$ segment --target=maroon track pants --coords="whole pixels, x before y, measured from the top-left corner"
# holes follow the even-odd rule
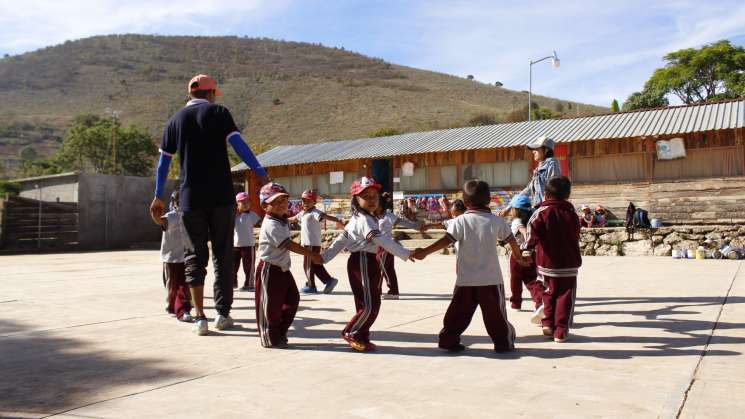
[[[233,268],[234,276],[234,288],[238,288],[238,274],[241,263],[243,264],[243,269],[245,277],[244,284],[244,288],[254,288],[255,277],[254,275],[255,253],[255,249],[252,245],[248,247],[234,247],[234,264]]]
[[[543,299],[544,287],[543,283],[537,280],[537,268],[534,260],[532,265],[528,267],[521,266],[511,257],[509,257],[510,273],[510,281],[511,293],[510,302],[514,305],[519,307],[522,303],[522,289],[523,283],[528,290],[534,303],[536,309],[543,304]]]
[[[286,340],[287,333],[293,321],[299,305],[300,297],[295,281],[290,271],[283,271],[280,267],[260,261],[257,267],[256,276],[255,303],[257,326],[263,347],[270,347],[282,343]]]
[[[399,295],[399,290],[397,276],[394,263],[395,259],[395,256],[386,251],[382,251],[377,254],[383,277],[389,290],[387,294],[394,295]]]
[[[312,288],[316,288],[315,278],[317,275],[319,279],[324,285],[333,279],[322,264],[314,264],[310,258],[306,256],[304,256],[303,266],[307,281],[306,285]],[[310,249],[315,253],[320,253],[321,250],[321,246],[313,246],[303,245],[303,247]]]
[[[495,351],[510,351],[514,349],[515,331],[513,327],[508,321],[506,312],[504,286],[500,285],[474,286],[456,286],[451,301],[444,318],[443,327],[439,335],[439,347],[447,349],[452,348],[459,344],[461,335],[467,328],[471,321],[477,306],[481,308],[483,319],[487,332],[494,343]]]
[[[378,316],[381,304],[381,277],[380,266],[375,254],[364,252],[355,252],[350,255],[347,265],[349,280],[355,302],[356,312],[343,330],[343,334],[361,342],[370,342],[370,328]]]
[[[163,278],[164,284],[167,290],[167,312],[176,315],[179,319],[186,312],[191,311],[190,290],[186,282],[185,273],[185,263],[163,263]]]
[[[554,337],[563,338],[569,331],[572,321],[576,291],[577,282],[576,277],[550,277],[544,276],[543,278],[547,287],[543,295],[544,313],[544,317],[541,325],[553,328],[554,332]]]

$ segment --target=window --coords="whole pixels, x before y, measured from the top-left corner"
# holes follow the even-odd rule
[[[472,179],[479,179],[484,181],[493,187],[516,186],[521,186],[528,183],[529,177],[529,162],[523,160],[519,161],[475,164],[469,165],[465,165],[461,167],[462,176],[464,181]]]
[[[361,175],[356,172],[344,172],[343,183],[339,184],[330,184],[330,174],[327,173],[315,176],[315,185],[320,196],[332,196],[347,195],[353,181]]]
[[[427,190],[427,167],[416,167],[413,172],[413,176],[400,176],[400,189],[404,191],[423,191]]]

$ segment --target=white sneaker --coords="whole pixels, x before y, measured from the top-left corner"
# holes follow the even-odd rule
[[[217,316],[214,321],[214,325],[217,330],[225,330],[231,328],[233,325],[233,319],[229,316],[217,315]]]
[[[563,337],[560,338],[554,337],[554,342],[557,343],[562,343],[566,342],[569,338],[569,334],[567,333],[565,333]]]
[[[179,320],[179,321],[184,322],[192,322],[193,319],[190,313],[188,312],[184,312]]]
[[[531,317],[531,323],[535,324],[540,325],[542,320],[544,316],[544,306],[542,305],[536,309],[533,313]]]
[[[192,329],[193,332],[199,336],[203,336],[208,334],[208,322],[206,318],[204,317],[199,317],[201,318],[197,318]]]

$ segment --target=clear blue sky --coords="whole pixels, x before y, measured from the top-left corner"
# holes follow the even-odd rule
[[[101,34],[136,33],[171,35],[242,35],[309,42],[341,47],[399,64],[462,76],[469,74],[484,82],[500,81],[509,89],[528,90],[528,60],[542,57],[556,50],[561,60],[561,68],[553,69],[547,61],[534,66],[534,91],[545,95],[608,106],[613,98],[623,101],[631,92],[640,89],[653,70],[662,65],[661,57],[668,52],[687,47],[695,47],[722,39],[745,46],[745,0],[617,1],[613,2],[544,0],[526,1],[422,1],[245,0],[241,1],[75,0],[29,0],[4,6],[0,15],[0,53],[18,54],[73,39]]]

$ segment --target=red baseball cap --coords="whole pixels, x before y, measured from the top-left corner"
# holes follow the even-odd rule
[[[318,196],[315,190],[310,189],[304,191],[301,196],[302,199],[306,199],[311,200],[315,202],[318,198]]]
[[[203,74],[200,74],[193,77],[190,81],[187,87],[188,94],[195,91],[214,90],[216,96],[221,96],[221,91],[217,88],[217,84],[215,80],[211,77]]]
[[[358,195],[368,188],[374,188],[380,190],[382,186],[376,182],[373,178],[365,177],[361,177],[361,178],[354,180],[350,188],[350,194],[354,196]]]
[[[264,185],[260,190],[260,202],[262,205],[270,203],[276,198],[280,196],[289,196],[285,187],[277,183],[271,182]]]

